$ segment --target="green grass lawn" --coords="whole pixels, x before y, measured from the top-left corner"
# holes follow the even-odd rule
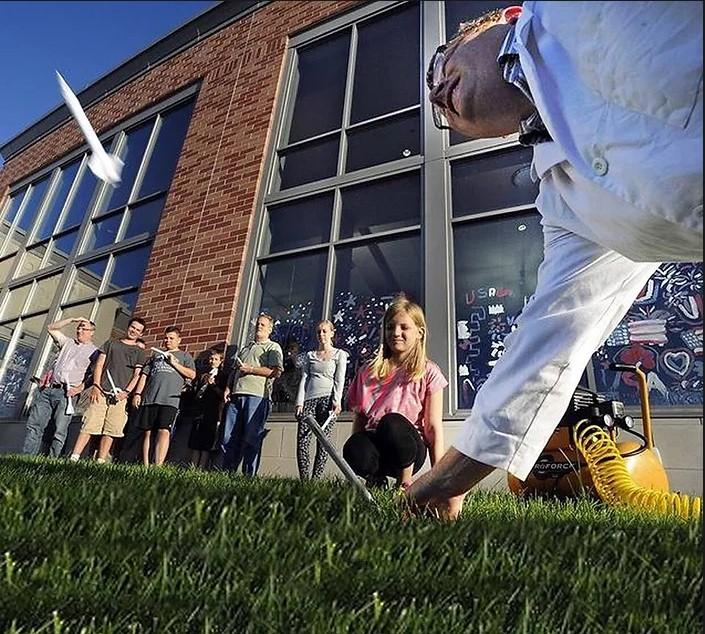
[[[461,519],[453,525],[418,518],[404,522],[391,494],[381,495],[379,510],[368,505],[340,481],[304,485],[294,480],[238,477],[170,468],[152,469],[5,457],[0,459],[0,629],[5,632],[329,632],[508,633],[681,632],[690,634],[702,631],[702,525],[602,507],[592,502],[522,501],[503,493],[476,493],[469,497]]]

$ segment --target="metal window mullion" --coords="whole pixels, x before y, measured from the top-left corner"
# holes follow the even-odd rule
[[[385,113],[347,126],[346,128],[346,132],[356,131],[363,128],[371,127],[375,124],[389,120],[397,117],[420,109],[419,103],[401,108],[397,110]]]
[[[334,297],[334,289],[336,266],[334,244],[339,234],[339,230],[342,211],[342,192],[338,187],[335,191],[334,203],[332,213],[331,230],[329,242],[325,276],[324,282],[323,314],[322,318],[326,318],[331,314]]]
[[[357,25],[353,24],[351,28],[349,52],[346,82],[342,116],[342,120],[340,136],[338,160],[336,175],[340,176],[345,173],[346,166],[347,146],[347,128],[350,122],[355,76],[358,37],[357,32]]]
[[[377,232],[368,235],[351,237],[342,239],[336,241],[334,246],[339,247],[355,246],[358,244],[364,244],[376,240],[382,240],[397,236],[403,237],[409,234],[421,232],[422,224],[415,224],[400,228]]]
[[[46,193],[37,211],[37,214],[28,232],[25,245],[32,245],[35,236],[54,197],[56,195],[60,179],[61,169],[56,168],[50,178]]]
[[[59,233],[63,229],[62,224],[64,222],[84,174],[87,169],[87,154],[84,154],[79,163],[77,171],[72,184],[68,192],[60,213],[57,219],[56,224],[52,232],[52,238],[55,233]]]

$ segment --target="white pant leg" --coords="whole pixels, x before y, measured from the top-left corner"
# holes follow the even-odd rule
[[[539,270],[536,292],[521,314],[518,328],[505,339],[505,351],[478,393],[473,409],[454,445],[460,452],[480,462],[506,470],[522,480],[526,478],[565,411],[583,372],[592,355],[622,319],[645,284],[658,267],[659,263],[635,263],[616,253],[562,228],[544,225],[544,261]]]

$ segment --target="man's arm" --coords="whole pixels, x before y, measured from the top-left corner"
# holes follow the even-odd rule
[[[99,395],[102,391],[101,385],[104,366],[106,358],[107,358],[105,352],[100,352],[94,366],[93,373],[93,384],[91,387],[89,399],[91,403],[96,403],[99,399]]]
[[[47,329],[50,335],[55,342],[60,345],[67,339],[66,335],[60,331],[61,329],[72,323],[89,322],[88,318],[80,317],[74,317],[72,318],[67,318],[48,325]]]
[[[142,397],[142,393],[146,385],[147,375],[143,373],[141,373],[138,380],[137,385],[134,391],[132,400],[135,407],[139,407],[141,405]]]

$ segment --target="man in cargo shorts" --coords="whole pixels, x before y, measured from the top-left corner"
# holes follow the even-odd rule
[[[144,350],[138,346],[138,339],[144,331],[145,323],[140,317],[130,319],[126,335],[123,339],[106,341],[99,349],[99,355],[93,370],[93,383],[88,396],[90,403],[83,417],[83,424],[70,457],[70,461],[78,461],[89,440],[94,436],[101,437],[96,461],[101,463],[106,461],[115,438],[122,438],[127,418],[126,404],[129,394],[136,387],[144,361]]]

